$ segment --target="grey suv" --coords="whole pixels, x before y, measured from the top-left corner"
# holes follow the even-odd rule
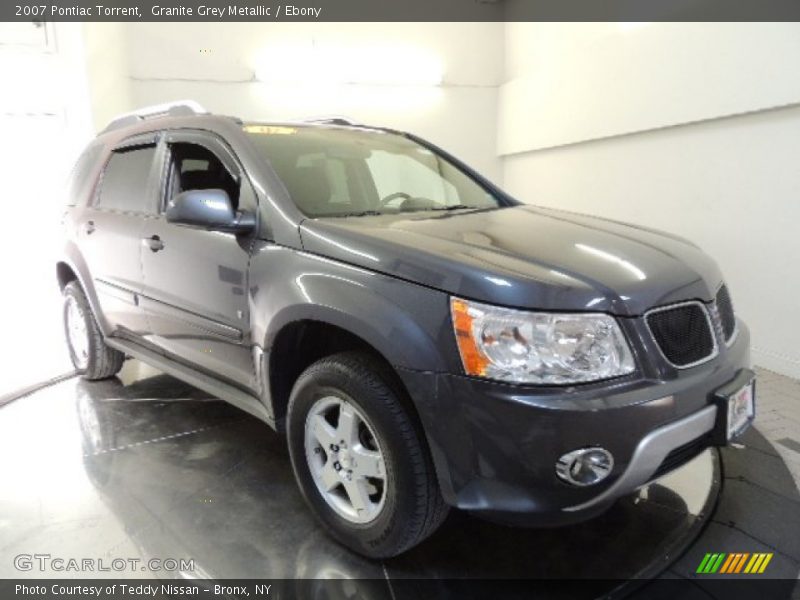
[[[444,151],[411,134],[334,119],[303,123],[263,124],[203,113],[189,105],[172,105],[117,118],[87,147],[74,169],[64,221],[64,247],[56,272],[64,297],[65,329],[74,366],[89,380],[107,378],[118,372],[126,355],[135,357],[232,403],[286,434],[294,472],[307,503],[329,533],[354,550],[370,557],[391,557],[413,546],[436,530],[452,506],[503,522],[541,526],[585,520],[713,445],[723,445],[743,431],[754,418],[754,375],[749,369],[749,331],[734,315],[730,297],[716,264],[692,243],[672,235],[594,217],[522,204]]]

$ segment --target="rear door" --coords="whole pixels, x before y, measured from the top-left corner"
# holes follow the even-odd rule
[[[147,340],[180,359],[246,389],[256,389],[251,352],[248,297],[248,267],[255,234],[239,235],[168,223],[163,213],[167,202],[177,194],[190,189],[224,189],[232,199],[234,207],[256,212],[256,197],[231,149],[219,138],[207,132],[181,131],[166,134],[162,148],[163,158],[160,208],[158,217],[146,223],[142,238],[158,242],[144,246],[142,257],[144,281],[142,302],[148,314],[149,328]]]
[[[106,164],[92,204],[82,215],[82,222],[78,224],[78,236],[92,276],[102,312],[113,331],[142,334],[148,329],[144,313],[138,303],[142,287],[142,270],[141,266],[142,238],[145,222],[154,217],[157,207],[156,135],[149,134],[130,139],[115,148]]]

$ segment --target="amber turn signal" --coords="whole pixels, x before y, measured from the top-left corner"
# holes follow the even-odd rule
[[[451,311],[456,339],[464,368],[467,375],[480,376],[485,376],[489,361],[480,351],[473,336],[473,318],[469,313],[469,306],[465,301],[455,298],[451,298]]]

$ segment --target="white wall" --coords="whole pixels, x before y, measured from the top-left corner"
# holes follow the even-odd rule
[[[800,295],[800,153],[800,47],[800,25],[654,24],[627,29],[616,24],[509,24],[506,44],[508,82],[501,91],[499,148],[504,155],[504,183],[507,190],[524,201],[611,217],[672,231],[692,239],[718,260],[730,285],[736,310],[751,326],[755,363],[800,378],[800,314],[797,299]]]
[[[521,152],[784,106],[800,101],[800,77],[793,76],[800,68],[800,25],[792,23],[661,23],[643,24],[608,23],[544,24],[515,23],[507,25],[507,81],[501,90],[499,128],[500,153]]]
[[[138,23],[127,26],[130,87],[134,105],[140,106],[185,98],[195,99],[211,111],[237,115],[247,119],[294,119],[339,113],[365,123],[390,126],[413,131],[441,145],[498,181],[501,174],[501,162],[496,152],[497,87],[503,78],[503,23],[225,23],[186,23],[178,24]],[[373,48],[400,48],[395,64],[386,64],[387,71],[403,68],[405,48],[413,59],[419,52],[441,62],[444,76],[440,86],[348,85],[321,85],[312,81],[302,84],[283,81],[257,82],[256,73],[265,63],[289,63],[313,46],[317,52],[346,49],[359,53],[367,61]]]
[[[92,119],[95,130],[102,130],[113,117],[133,109],[128,68],[127,28],[125,23],[106,23],[90,22],[83,24],[85,57]]]
[[[75,158],[92,134],[81,28],[79,24],[61,23],[36,26],[30,23],[2,23],[0,27],[0,80],[3,86],[0,96],[0,163],[3,167],[4,217],[0,222],[0,257],[6,292],[0,300],[0,327],[4,343],[0,344],[0,396],[27,385],[67,372],[71,369],[62,335],[61,302],[54,268],[60,237],[60,219],[64,204],[64,182]]]

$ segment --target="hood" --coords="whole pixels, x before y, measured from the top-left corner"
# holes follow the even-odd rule
[[[304,250],[478,301],[512,307],[547,310],[590,310],[625,316],[638,315],[652,307],[692,299],[711,301],[722,277],[715,263],[693,244],[676,236],[599,218],[531,206],[516,206],[497,209],[447,213],[420,212],[407,214],[308,220],[302,222],[300,229]]]

